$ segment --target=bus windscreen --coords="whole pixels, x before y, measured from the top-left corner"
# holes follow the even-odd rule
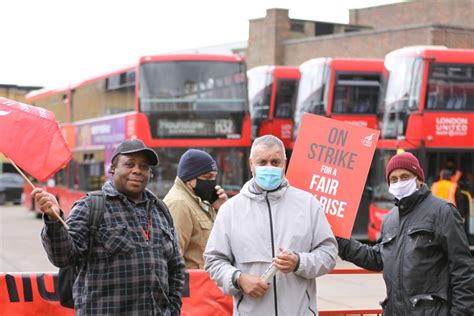
[[[381,80],[381,74],[346,73],[348,74],[340,73],[342,74],[337,74],[334,94],[334,103],[332,111],[333,113],[342,114],[374,114],[379,100]]]
[[[230,139],[240,138],[243,118],[248,112],[245,66],[241,63],[197,61],[175,61],[171,62],[153,62],[142,64],[140,71],[140,111],[146,114],[149,118],[151,133],[154,138],[213,138],[218,137]]]

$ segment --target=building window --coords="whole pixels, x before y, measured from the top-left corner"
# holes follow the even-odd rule
[[[304,33],[304,22],[296,21],[291,21],[290,25],[290,29],[293,33],[294,32]]]
[[[352,27],[346,27],[345,29],[344,27],[344,32],[347,33],[360,31],[360,29]]]
[[[315,25],[315,36],[326,35],[335,33],[334,32],[334,24],[321,22],[316,22]]]

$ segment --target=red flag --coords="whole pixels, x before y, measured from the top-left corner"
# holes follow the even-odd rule
[[[66,144],[53,113],[42,108],[28,105],[4,98],[0,98],[0,152],[3,153],[20,167],[34,177],[41,181],[45,181],[50,176],[56,172],[72,158],[72,154]]]

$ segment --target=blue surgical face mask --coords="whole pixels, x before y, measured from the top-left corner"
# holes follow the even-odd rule
[[[279,187],[282,182],[283,178],[283,168],[274,167],[270,166],[255,166],[255,181],[259,187],[266,191],[270,191],[274,190]]]

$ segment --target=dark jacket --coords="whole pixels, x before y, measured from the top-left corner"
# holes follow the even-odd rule
[[[408,197],[401,199],[383,220],[381,237],[376,245],[368,246],[354,240],[338,239],[340,257],[366,269],[378,271],[382,270],[387,289],[387,297],[382,304],[385,315],[474,315],[474,261],[469,251],[468,242],[464,232],[460,215],[455,207],[443,200],[432,195],[427,186],[423,185],[418,191]]]

